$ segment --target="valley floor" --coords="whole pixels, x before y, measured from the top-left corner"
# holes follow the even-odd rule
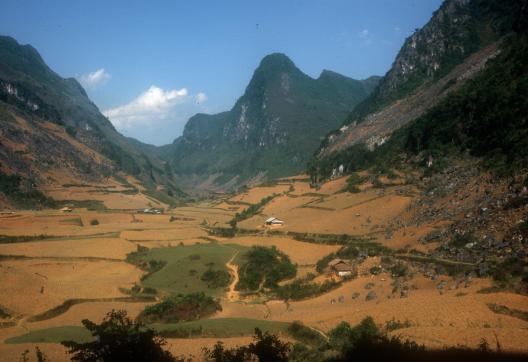
[[[112,309],[125,309],[132,318],[168,293],[202,291],[221,300],[222,310],[206,320],[191,322],[190,328],[201,325],[202,335],[194,338],[168,338],[168,347],[175,355],[188,354],[200,357],[203,346],[212,346],[219,338],[229,346],[249,343],[255,325],[289,338],[285,330],[289,322],[300,321],[324,334],[344,320],[354,325],[369,315],[382,327],[392,320],[402,324],[390,333],[414,340],[429,347],[464,345],[475,349],[484,337],[492,347],[499,343],[503,350],[528,351],[528,297],[505,290],[489,290],[494,281],[471,274],[431,273],[429,266],[409,261],[409,273],[399,277],[382,267],[377,274],[372,270],[383,264],[383,257],[373,254],[358,261],[358,276],[323,294],[304,300],[286,302],[272,298],[264,291],[248,295],[235,290],[240,255],[252,245],[273,246],[289,256],[298,268],[298,277],[314,273],[316,282],[339,278],[330,272],[317,273],[315,263],[343,246],[327,241],[345,234],[359,244],[372,243],[389,248],[396,257],[412,250],[423,253],[430,253],[438,247],[439,241],[423,243],[424,237],[455,222],[460,216],[457,210],[430,218],[415,219],[415,209],[423,210],[423,190],[397,179],[385,182],[384,188],[376,188],[366,182],[358,193],[340,192],[346,184],[346,178],[339,178],[325,184],[318,190],[311,189],[305,177],[283,179],[273,186],[254,188],[233,197],[176,208],[159,215],[139,213],[131,208],[148,207],[148,201],[131,194],[132,201],[126,202],[127,194],[109,195],[109,209],[98,211],[79,209],[66,213],[54,210],[24,211],[0,215],[0,361],[17,361],[23,351],[37,345],[54,361],[68,360],[64,348],[56,342],[70,338],[88,338],[80,326],[83,318],[98,322]],[[273,199],[257,213],[237,223],[240,231],[233,237],[223,237],[211,232],[219,228],[227,229],[235,214],[271,195]],[[198,277],[208,264],[230,271],[232,279],[228,288],[210,288]],[[146,248],[151,257],[165,262],[163,268],[144,278],[145,271],[126,258],[129,254]],[[284,220],[284,226],[272,229],[264,226],[264,221],[271,216]],[[52,190],[54,194],[82,195],[82,189],[76,185],[75,189]],[[131,292],[134,286],[156,288],[158,295]],[[160,330],[180,327],[157,326]],[[96,199],[106,202],[101,194]]]

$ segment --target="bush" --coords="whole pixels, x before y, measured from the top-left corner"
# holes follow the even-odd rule
[[[173,323],[183,321],[190,321],[200,319],[209,316],[222,309],[219,302],[201,292],[184,295],[181,294],[169,296],[159,303],[145,307],[144,311],[138,316],[138,320],[149,323],[157,322],[166,323]]]
[[[346,186],[343,189],[343,191],[353,193],[357,193],[361,191],[358,187],[358,185],[362,184],[365,180],[365,179],[356,173],[353,173],[348,177]]]
[[[477,240],[473,233],[471,232],[467,232],[469,233],[461,234],[456,234],[451,242],[451,243],[454,247],[461,248],[465,246],[466,244],[476,242]]]
[[[228,286],[231,280],[231,276],[229,272],[225,270],[214,270],[210,269],[202,273],[201,280],[207,283],[208,288],[220,288]]]
[[[412,325],[410,321],[406,320],[403,322],[393,319],[390,320],[386,322],[385,326],[385,330],[389,332],[392,331],[405,328],[410,328]]]
[[[392,276],[397,277],[401,277],[407,275],[408,271],[408,266],[403,263],[399,262],[401,263],[398,263],[389,268],[390,272],[391,272]]]
[[[303,280],[296,280],[291,283],[278,287],[274,290],[278,297],[284,300],[300,300],[309,298],[317,296],[323,294],[340,286],[342,283],[337,281],[331,280],[325,280],[322,284],[311,282],[307,282]]]
[[[99,221],[97,219],[93,219],[90,221],[90,225],[94,226],[99,225]]]

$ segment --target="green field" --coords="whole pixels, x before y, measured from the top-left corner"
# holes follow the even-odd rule
[[[210,319],[186,322],[170,324],[154,324],[150,326],[155,329],[163,336],[167,338],[208,337],[224,338],[231,337],[253,335],[255,328],[272,333],[279,333],[286,332],[290,323],[273,321],[242,318],[221,318],[217,319]]]
[[[224,288],[208,288],[207,283],[201,280],[202,274],[209,269],[218,270],[227,270],[225,264],[237,253],[241,254],[248,248],[241,246],[232,244],[228,245],[223,245],[215,243],[210,243],[206,244],[199,244],[187,246],[179,246],[167,248],[154,248],[136,257],[146,261],[153,260],[163,261],[167,263],[162,269],[151,274],[140,283],[145,287],[150,287],[168,293],[185,293],[202,292],[212,296],[219,296],[223,294]]]
[[[286,333],[290,323],[282,322],[241,318],[224,318],[220,319],[210,319],[195,321],[170,324],[153,324],[149,326],[158,331],[161,335],[167,338],[208,337],[223,338],[239,336],[252,335],[255,328],[272,333]],[[91,340],[91,335],[89,331],[81,326],[63,326],[32,331],[23,335],[7,339],[5,343],[11,344],[28,343],[59,343],[66,340],[72,340],[79,343],[83,342],[87,342]]]
[[[10,338],[5,340],[5,343],[11,344],[26,343],[59,343],[68,340],[72,340],[81,343],[92,341],[92,335],[87,329],[81,326],[62,326],[60,327],[56,327],[43,329],[32,331],[23,335]]]

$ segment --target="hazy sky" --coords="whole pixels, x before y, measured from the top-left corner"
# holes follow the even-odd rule
[[[313,0],[165,1],[118,1],[98,0],[82,1],[2,0],[0,7],[0,34],[14,37],[22,44],[29,43],[37,49],[50,67],[64,77],[77,77],[91,98],[123,134],[154,144],[168,143],[181,134],[186,119],[198,112],[213,113],[230,109],[236,100],[243,92],[261,58],[271,52],[282,52],[288,55],[302,71],[316,78],[324,68],[358,79],[373,75],[383,75],[389,68],[405,38],[428,21],[433,11],[439,7],[442,0]]]

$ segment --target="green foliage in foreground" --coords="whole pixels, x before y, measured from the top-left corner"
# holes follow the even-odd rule
[[[62,342],[72,356],[72,361],[80,362],[109,361],[128,361],[132,362],[136,361],[171,362],[176,360],[172,354],[162,348],[166,342],[161,338],[157,334],[154,330],[146,327],[140,323],[136,323],[128,318],[125,311],[111,311],[99,325],[87,320],[83,320],[82,322],[86,329],[90,331],[94,339],[88,342],[82,343],[71,341]]]
[[[248,345],[231,349],[225,349],[222,342],[218,342],[213,348],[204,350],[207,361],[222,362],[250,361],[275,362],[287,362],[290,348],[290,344],[286,342],[282,342],[277,336],[266,332],[263,333],[260,329],[256,328],[255,331],[254,341]]]
[[[211,297],[207,296],[203,293],[191,293],[193,294],[181,295],[183,294],[169,296],[159,303],[147,306],[138,316],[138,320],[149,323],[157,322],[166,323],[173,323],[183,321],[190,321],[205,318],[222,309],[219,302]]]
[[[111,311],[100,325],[87,320],[82,321],[85,327],[71,327],[53,328],[31,332],[25,335],[7,340],[6,343],[58,342],[57,338],[70,338],[77,335],[75,342],[62,342],[69,350],[73,361],[83,362],[146,361],[192,361],[192,358],[175,357],[163,349],[165,342],[159,334],[169,337],[184,337],[211,336],[220,338],[249,334],[255,329],[254,341],[248,345],[227,350],[220,341],[211,349],[204,349],[205,361],[215,362],[280,361],[324,361],[328,362],[363,361],[427,361],[431,362],[460,361],[526,361],[527,354],[502,352],[498,340],[496,352],[492,351],[486,340],[482,340],[477,350],[461,347],[446,348],[439,350],[428,350],[413,342],[390,336],[380,330],[371,317],[367,317],[355,327],[343,322],[330,331],[327,336],[299,322],[290,323],[236,318],[217,319],[171,324],[154,325],[154,329],[132,321],[126,315],[125,311]],[[286,333],[298,341],[293,346],[280,340],[278,336],[272,333]],[[182,335],[181,330],[194,331],[202,330],[202,334],[194,334]],[[55,339],[43,338],[48,335],[53,335]],[[35,339],[39,334],[41,339]],[[27,356],[27,351],[22,356]]]
[[[292,264],[288,256],[280,251],[274,245],[270,248],[259,246],[254,246],[243,255],[239,271],[239,281],[237,285],[237,290],[243,290],[254,291],[258,290],[261,285],[266,288],[272,288],[276,287],[278,282],[295,277],[296,273],[296,266]]]

